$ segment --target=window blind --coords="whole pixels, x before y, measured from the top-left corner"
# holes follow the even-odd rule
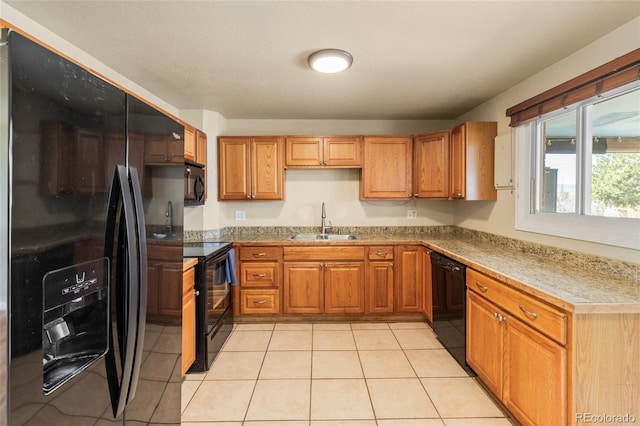
[[[515,127],[533,120],[547,113],[564,108],[564,107],[633,82],[640,79],[640,48],[631,52],[544,92],[507,109],[505,114],[511,118],[510,126]]]

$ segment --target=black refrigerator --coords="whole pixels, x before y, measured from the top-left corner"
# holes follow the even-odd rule
[[[90,72],[16,32],[4,29],[0,46],[1,85],[0,90],[0,230],[2,234],[0,246],[0,424],[37,425],[180,424],[180,323],[156,321],[146,313],[150,284],[147,278],[147,239],[170,230],[172,243],[182,245],[183,169],[177,166],[149,165],[145,161],[146,140],[160,140],[183,141],[184,128],[173,119]]]

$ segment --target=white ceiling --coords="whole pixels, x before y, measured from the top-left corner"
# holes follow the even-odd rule
[[[453,119],[640,15],[640,1],[294,1],[4,1],[8,4],[179,109],[204,109],[217,111],[227,118],[394,119]],[[312,51],[325,48],[342,48],[354,56],[353,66],[343,74],[325,75],[310,71],[305,60]]]

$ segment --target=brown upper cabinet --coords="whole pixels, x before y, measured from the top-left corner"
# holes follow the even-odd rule
[[[184,157],[185,161],[189,161],[194,162],[196,161],[196,130],[193,128],[185,126],[184,131]]]
[[[277,136],[245,137],[240,136],[236,137],[218,137],[218,179],[219,187],[218,196],[219,200],[284,200],[284,138]]]
[[[361,199],[407,199],[411,198],[430,199],[496,200],[497,195],[494,185],[494,140],[497,133],[497,122],[466,122],[449,131],[445,131],[411,137],[364,137],[364,160],[361,183]]]
[[[481,200],[497,200],[497,194],[494,184],[494,140],[497,134],[497,122],[466,122],[451,130],[451,142],[450,199]]]
[[[328,137],[318,136],[287,136],[285,144],[285,166],[291,168],[320,168],[324,167],[343,168],[358,168],[362,167],[362,138],[359,136],[332,136]]]
[[[206,133],[196,129],[196,148],[195,159],[196,163],[203,165],[206,169],[207,163],[207,137]]]
[[[185,126],[184,135],[184,160],[201,165],[206,167],[207,161],[207,135],[203,132],[194,128]]]
[[[413,181],[413,196],[417,198],[446,199],[449,197],[449,182],[450,154],[449,150],[450,140],[450,131],[440,132],[416,136],[414,140]]]
[[[364,136],[364,159],[361,177],[360,194],[360,199],[406,199],[412,197],[412,160],[413,140],[412,136]]]

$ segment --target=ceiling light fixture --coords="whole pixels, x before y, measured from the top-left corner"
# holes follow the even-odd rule
[[[309,65],[313,70],[324,73],[334,73],[341,72],[347,69],[351,66],[353,59],[352,55],[346,51],[338,49],[324,49],[312,53],[308,58]]]

